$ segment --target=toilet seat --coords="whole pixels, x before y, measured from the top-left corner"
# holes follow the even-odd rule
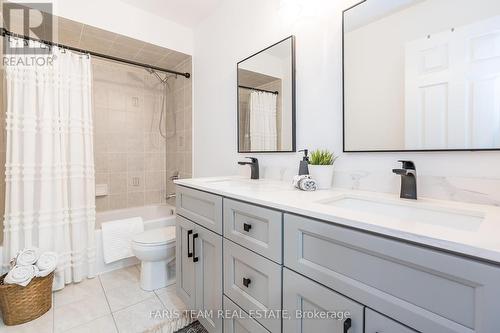
[[[175,242],[176,233],[175,226],[168,226],[170,227],[159,228],[146,231],[136,235],[133,239],[133,242],[139,245],[144,246],[156,246],[163,245]]]

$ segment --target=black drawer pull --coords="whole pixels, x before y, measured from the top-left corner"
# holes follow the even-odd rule
[[[192,251],[191,253],[190,250],[190,235],[194,234],[193,233],[193,230],[188,230],[187,235],[187,255],[190,259],[193,255]]]
[[[250,224],[244,223],[243,226],[243,228],[245,232],[249,232],[252,227],[252,225]]]
[[[249,284],[251,283],[251,279],[247,278],[243,278],[243,285],[248,288]]]
[[[195,246],[196,242],[195,239],[198,238],[198,233],[194,233],[196,234],[193,234],[193,262],[197,263],[199,259],[200,258],[196,257],[195,250]]]
[[[348,332],[352,325],[352,321],[351,318],[347,318],[344,322],[343,327],[343,331],[344,333],[348,333]]]

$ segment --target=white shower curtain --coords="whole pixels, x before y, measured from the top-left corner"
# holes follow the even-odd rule
[[[271,93],[256,91],[252,91],[250,95],[250,145],[252,151],[277,151],[277,95]]]
[[[8,269],[10,259],[21,249],[34,246],[44,250],[56,251],[60,256],[53,287],[60,290],[66,284],[95,276],[95,230],[95,191],[92,131],[91,74],[91,62],[90,57],[54,48],[53,53],[56,58],[52,65],[6,66],[7,137],[6,170],[6,191],[4,225],[3,270]]]

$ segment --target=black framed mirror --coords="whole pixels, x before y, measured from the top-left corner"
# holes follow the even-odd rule
[[[295,36],[290,36],[252,55],[237,63],[237,113],[238,153],[265,153],[296,152],[295,87]]]
[[[395,152],[500,150],[500,46],[500,2],[485,0],[405,0],[398,1],[376,0],[365,0],[343,12],[343,118],[344,152]]]

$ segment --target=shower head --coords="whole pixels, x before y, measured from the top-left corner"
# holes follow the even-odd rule
[[[146,71],[151,75],[155,75],[160,82],[160,83],[165,84],[166,84],[169,78],[169,76],[167,73],[164,78],[160,77],[160,74],[159,76],[158,72],[151,68],[145,68]]]

